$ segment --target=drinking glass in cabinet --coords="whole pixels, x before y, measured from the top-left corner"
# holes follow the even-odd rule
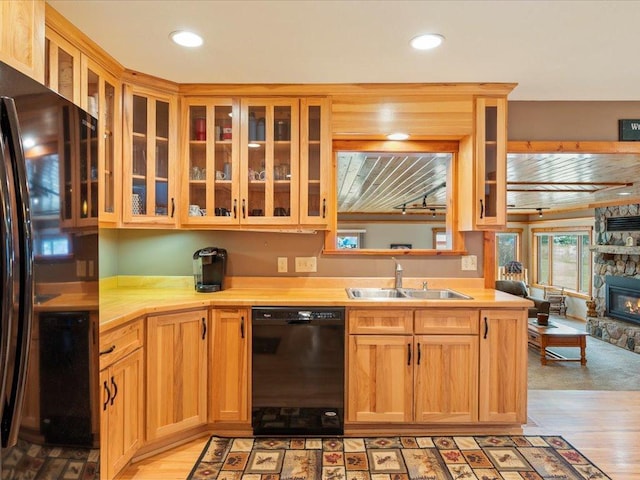
[[[146,175],[146,144],[138,143],[134,143],[133,148],[133,175]]]

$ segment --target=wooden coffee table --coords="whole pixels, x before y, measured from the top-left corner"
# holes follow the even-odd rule
[[[529,320],[528,327],[528,341],[529,345],[539,350],[541,359],[541,364],[546,365],[548,361],[580,361],[581,365],[586,365],[586,338],[588,333],[566,326],[549,321],[549,326],[544,326],[538,325],[536,320]],[[552,351],[546,349],[553,346],[564,347],[580,347],[580,358],[567,358]]]

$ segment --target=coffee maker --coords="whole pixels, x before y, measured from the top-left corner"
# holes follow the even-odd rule
[[[193,255],[193,266],[195,289],[198,292],[214,292],[223,290],[224,286],[224,278],[226,270],[226,265],[227,253],[225,249],[214,247],[208,247],[197,250]]]

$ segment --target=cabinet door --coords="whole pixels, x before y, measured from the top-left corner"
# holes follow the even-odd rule
[[[125,85],[124,90],[123,167],[123,222],[146,225],[175,225],[175,170],[177,139],[176,117],[177,113],[177,100],[175,96],[162,95],[146,89]]]
[[[241,180],[241,223],[256,225],[279,225],[298,224],[299,160],[299,99],[241,99],[241,168],[240,172]]]
[[[44,68],[45,0],[13,0],[0,2],[0,60],[44,84]]]
[[[328,99],[302,99],[300,108],[301,112],[300,147],[300,217],[299,224],[304,225],[313,225],[326,228],[333,212],[335,200],[329,197],[332,165],[331,159],[330,110],[330,103]]]
[[[415,369],[415,422],[432,422],[461,423],[476,422],[478,418],[478,337],[473,335],[424,335],[415,337],[416,364]]]
[[[81,54],[79,49],[70,43],[54,31],[47,27],[45,34],[45,52],[46,56],[45,69],[45,85],[74,103],[80,106],[80,72]]]
[[[480,317],[480,370],[479,420],[487,422],[508,423],[526,423],[527,369],[527,310],[482,310]]]
[[[349,335],[348,369],[347,422],[411,422],[413,417],[412,407],[413,399],[413,336],[400,335],[396,336],[372,335]]]
[[[249,422],[248,379],[248,366],[249,358],[248,343],[250,322],[247,309],[213,309],[211,346],[212,350],[211,360],[212,368],[210,374],[211,396],[211,410],[210,421],[215,422]]]
[[[170,436],[186,429],[206,423],[207,419],[206,401],[207,397],[207,310],[197,310],[157,316],[150,316],[147,320],[147,441]]]
[[[475,154],[477,170],[476,183],[478,208],[476,212],[476,226],[481,227],[500,227],[506,225],[506,98],[477,98],[476,103],[476,150]]]
[[[114,478],[117,473],[128,464],[134,454],[141,446],[143,438],[143,391],[142,387],[143,355],[142,349],[138,349],[123,359],[101,372],[100,381],[102,392],[101,437],[101,471],[105,473],[106,478]]]
[[[83,55],[81,59],[81,106],[91,114],[98,119],[97,146],[97,155],[96,164],[91,166],[87,180],[91,186],[98,186],[97,191],[91,191],[92,197],[92,206],[97,209],[100,225],[111,226],[117,225],[120,217],[120,205],[122,194],[122,186],[121,173],[122,169],[121,158],[122,145],[121,124],[122,120],[121,103],[122,88],[120,82],[90,59]]]
[[[238,203],[240,194],[239,140],[240,120],[239,101],[230,98],[210,99],[191,98],[186,100],[182,116],[184,145],[182,171],[183,185],[180,200],[180,216],[182,224],[195,225],[212,225],[238,224],[240,216]]]

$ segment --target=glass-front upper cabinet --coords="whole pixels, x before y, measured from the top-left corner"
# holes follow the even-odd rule
[[[478,194],[476,216],[476,225],[480,227],[493,228],[504,226],[506,222],[506,98],[477,98],[476,103],[476,187]]]
[[[328,201],[328,192],[330,191],[331,163],[330,123],[328,117],[330,110],[330,104],[328,99],[302,99],[300,107],[301,114],[300,147],[300,225],[313,225],[322,228],[326,228],[331,217],[329,210],[334,203]]]
[[[175,185],[175,169],[177,141],[176,127],[177,103],[177,96],[159,94],[151,90],[125,84],[124,92],[123,173],[123,222],[150,225],[175,225],[176,212]]]
[[[47,27],[45,35],[45,85],[77,105],[81,106],[81,93],[79,88],[80,82],[80,68],[81,54],[79,49],[74,46],[54,31]]]
[[[183,105],[183,116],[186,120],[183,126],[184,149],[183,154],[184,168],[180,215],[182,224],[195,225],[211,225],[238,224],[240,216],[239,203],[239,153],[240,109],[239,101],[229,98],[186,98]]]
[[[241,126],[240,131],[241,164],[240,173],[240,222],[244,224],[263,225],[275,225],[298,224],[299,161],[299,100],[286,98],[276,99],[249,98],[241,100]]]
[[[121,167],[121,130],[117,127],[121,126],[121,86],[115,77],[105,71],[83,55],[82,60],[81,78],[82,96],[81,106],[91,114],[98,119],[97,146],[97,168],[90,171],[91,181],[98,181],[99,189],[97,206],[101,225],[114,226],[118,223],[120,202],[122,194]]]

